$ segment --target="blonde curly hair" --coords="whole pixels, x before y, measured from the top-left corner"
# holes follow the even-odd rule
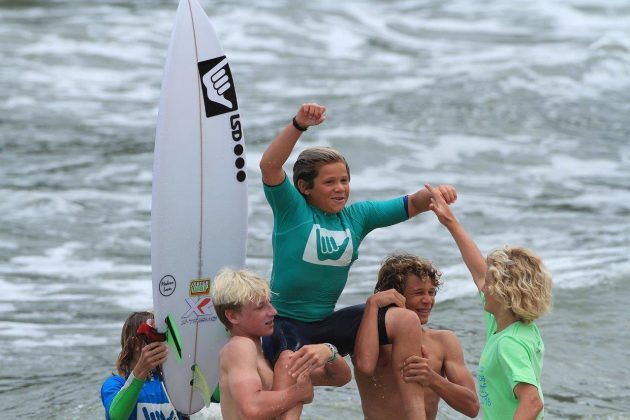
[[[552,277],[545,267],[541,259],[532,251],[526,248],[507,246],[493,250],[486,259],[488,269],[486,276],[486,286],[488,291],[498,301],[510,309],[520,322],[530,323],[543,315],[551,309],[552,303]]]

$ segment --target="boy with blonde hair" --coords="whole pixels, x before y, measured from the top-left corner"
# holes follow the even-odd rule
[[[251,271],[224,269],[215,278],[212,287],[212,296],[217,316],[229,331],[231,336],[228,342],[219,353],[219,385],[221,392],[221,409],[224,420],[241,419],[263,419],[274,418],[281,415],[298,404],[310,403],[313,398],[313,383],[327,385],[346,384],[351,378],[350,370],[343,358],[335,358],[323,367],[315,370],[313,366],[306,367],[297,376],[297,383],[287,388],[277,390],[273,389],[273,371],[262,353],[261,337],[272,335],[274,326],[274,318],[277,313],[271,302],[271,293],[268,282]],[[325,344],[313,345],[313,351],[330,351]]]
[[[481,356],[477,375],[481,407],[484,419],[488,420],[512,418],[517,419],[539,419],[543,417],[543,395],[540,382],[544,351],[544,344],[538,328],[534,321],[550,309],[552,302],[552,278],[539,257],[527,248],[507,246],[493,250],[485,260],[474,242],[456,219],[439,190],[426,186],[432,195],[430,208],[437,216],[439,221],[448,229],[455,241],[479,291],[484,305],[487,335],[486,343]]]

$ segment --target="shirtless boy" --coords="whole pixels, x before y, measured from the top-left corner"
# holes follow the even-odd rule
[[[454,409],[470,417],[476,417],[479,411],[479,403],[473,378],[465,364],[461,346],[453,331],[431,329],[426,327],[440,284],[441,273],[427,260],[407,254],[396,254],[387,258],[380,269],[374,295],[369,297],[357,337],[354,357],[355,377],[359,390],[365,419],[404,418],[403,406],[396,389],[394,374],[391,368],[391,346],[380,346],[377,327],[378,308],[394,305],[414,311],[422,323],[422,356],[412,356],[405,361],[401,374],[406,382],[421,383],[424,387],[426,418],[435,420],[440,399],[442,399]]]
[[[212,288],[213,303],[218,317],[232,336],[219,353],[219,385],[221,392],[221,409],[224,420],[251,419],[267,419],[277,417],[298,404],[310,403],[313,398],[313,385],[331,385],[340,386],[350,381],[351,377],[350,369],[342,357],[335,358],[320,368],[303,369],[298,376],[297,383],[281,390],[272,390],[273,382],[273,371],[262,353],[261,338],[272,334],[276,312],[270,301],[271,293],[267,282],[252,272],[241,270],[224,269],[214,280]],[[325,344],[311,345],[312,351],[331,352],[330,348]]]

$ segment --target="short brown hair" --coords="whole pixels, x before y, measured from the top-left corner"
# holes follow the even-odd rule
[[[350,170],[347,162],[343,155],[333,148],[327,147],[314,147],[303,150],[299,155],[293,167],[293,183],[299,192],[298,181],[302,180],[308,189],[313,188],[314,180],[318,176],[319,169],[322,165],[331,163],[342,162],[345,164],[349,180],[350,178]]]
[[[429,279],[438,290],[441,285],[440,277],[443,274],[435,268],[430,261],[414,255],[403,253],[397,253],[389,256],[384,260],[378,274],[378,280],[374,291],[375,293],[386,290],[394,289],[403,295],[406,287],[407,279],[408,275],[412,274],[421,279]]]

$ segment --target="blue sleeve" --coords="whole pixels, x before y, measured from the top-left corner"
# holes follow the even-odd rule
[[[113,375],[106,379],[101,388],[101,398],[105,411],[105,419],[110,420],[109,412],[112,403],[117,394],[121,390],[125,383],[125,379],[119,376]]]
[[[348,207],[348,213],[354,225],[355,229],[361,240],[374,229],[393,225],[407,220],[408,218],[404,197],[398,197],[393,199],[382,201],[364,201],[353,204]]]

